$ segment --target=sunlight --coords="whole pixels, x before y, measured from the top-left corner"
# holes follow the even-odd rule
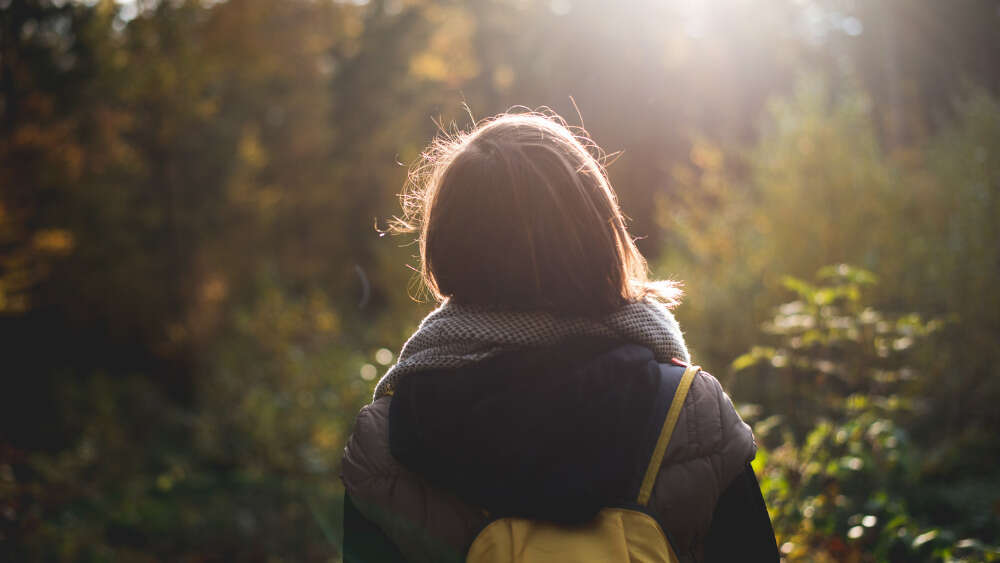
[[[351,561],[352,527],[370,518],[370,530],[398,532],[383,545],[417,552],[452,537],[456,558],[412,552],[410,560],[461,560],[486,505],[436,474],[404,494],[392,447],[359,435],[412,406],[426,409],[427,439],[454,431],[470,440],[422,449],[454,471],[455,459],[501,470],[492,481],[471,470],[486,487],[528,479],[548,461],[600,442],[607,428],[604,408],[627,414],[639,426],[622,437],[653,436],[642,411],[647,368],[687,355],[714,375],[699,374],[709,425],[742,431],[744,450],[726,466],[760,489],[761,543],[788,561],[1000,561],[1000,352],[1000,222],[1000,39],[996,1],[854,0],[0,0],[0,370],[10,381],[0,403],[0,560]],[[571,130],[552,139],[515,118],[449,157],[454,138],[514,109],[564,119]],[[538,472],[571,487],[572,507],[605,478],[586,472],[615,458],[601,447],[594,460]],[[646,359],[634,385],[604,357],[622,343]],[[717,498],[706,494],[697,526],[710,526]],[[439,537],[430,528],[449,514],[464,520]],[[685,294],[674,310],[651,299],[673,298],[680,281]],[[540,447],[518,453],[517,428]],[[685,501],[659,503],[682,515],[698,503]],[[575,134],[587,153],[559,152]],[[413,201],[433,202],[434,213],[413,212]],[[365,497],[364,483],[396,489]],[[426,505],[446,491],[446,511]],[[610,450],[645,444],[609,439]],[[424,192],[434,177],[450,189]],[[414,230],[393,233],[402,215]],[[703,489],[722,492],[730,476]],[[716,424],[723,406],[732,424]]]

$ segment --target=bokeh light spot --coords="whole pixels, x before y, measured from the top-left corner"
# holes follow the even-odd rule
[[[384,365],[388,365],[392,362],[393,358],[393,352],[386,348],[381,348],[375,352],[375,359],[379,364]]]
[[[377,374],[377,368],[371,364],[367,363],[362,366],[360,370],[360,377],[366,381],[374,380]]]

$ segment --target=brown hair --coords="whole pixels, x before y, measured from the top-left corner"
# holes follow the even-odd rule
[[[459,303],[593,315],[600,315],[649,296],[674,306],[681,293],[676,282],[649,282],[647,265],[630,236],[602,163],[603,155],[582,129],[571,130],[560,117],[550,113],[505,113],[478,123],[471,131],[440,135],[424,152],[401,198],[405,215],[392,223],[396,232],[419,232],[422,279],[437,300],[450,298]]]

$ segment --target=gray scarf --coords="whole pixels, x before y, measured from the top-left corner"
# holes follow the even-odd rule
[[[572,336],[602,336],[616,338],[650,348],[658,362],[668,362],[672,357],[689,362],[689,356],[679,325],[669,310],[660,302],[648,299],[626,305],[601,319],[559,315],[547,312],[499,310],[454,304],[447,300],[422,320],[417,330],[405,343],[396,364],[389,369],[376,386],[374,399],[390,394],[399,378],[411,373],[425,370],[455,368],[475,363],[511,350],[552,346]]]

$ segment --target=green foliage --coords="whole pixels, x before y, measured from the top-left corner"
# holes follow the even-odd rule
[[[719,374],[739,398],[772,406],[790,417],[800,439],[812,409],[824,413],[833,398],[857,392],[880,392],[878,370],[892,371],[898,355],[911,369],[900,371],[896,395],[906,407],[919,407],[920,416],[910,416],[902,423],[924,450],[928,461],[923,471],[942,487],[924,491],[920,510],[939,510],[955,518],[981,519],[958,507],[971,501],[992,519],[996,513],[994,491],[977,497],[966,491],[992,491],[997,471],[981,461],[997,456],[1000,390],[997,385],[998,341],[996,278],[998,198],[1000,113],[995,97],[975,88],[956,93],[953,119],[923,142],[886,149],[878,134],[876,103],[849,83],[836,90],[813,77],[805,77],[791,97],[772,102],[760,141],[750,150],[725,150],[704,139],[693,144],[689,162],[676,166],[674,176],[682,188],[661,202],[661,218],[672,248],[659,267],[661,272],[684,272],[690,298],[677,314],[701,364],[730,365],[738,350],[751,350],[759,341],[757,326],[789,335],[787,348],[812,364],[823,387],[803,398],[802,380],[764,380],[752,385],[729,373]],[[834,297],[850,297],[866,280],[820,290],[784,276],[804,277],[829,263],[850,263],[878,273],[881,283],[870,286],[868,302],[876,317],[850,306],[845,310],[824,307]],[[801,296],[777,325],[770,313],[790,287]],[[736,365],[742,366],[751,360],[776,358],[779,363],[795,357],[767,347],[754,350]],[[924,329],[909,312],[934,320],[934,336],[913,344]],[[851,362],[872,367],[826,373],[822,367],[852,367]],[[856,333],[870,339],[868,345],[849,335]],[[833,336],[830,350],[817,346]]]
[[[915,314],[889,316],[868,305],[862,289],[875,283],[875,275],[858,268],[843,265],[821,268],[818,285],[790,277],[784,283],[798,298],[779,307],[765,330],[778,341],[772,348],[757,347],[734,362],[741,399],[751,395],[750,389],[757,388],[763,404],[743,412],[767,417],[755,426],[760,449],[755,465],[783,553],[789,560],[818,561],[996,560],[1000,549],[963,535],[985,531],[970,525],[979,506],[968,506],[956,522],[941,521],[939,514],[917,514],[913,505],[942,485],[926,476],[927,452],[905,431],[912,414],[927,415],[927,409],[906,392],[921,375],[907,363],[907,350],[935,338],[941,322],[925,321]],[[997,530],[996,516],[985,529]]]
[[[737,361],[737,375],[720,373],[736,397],[773,416],[757,423],[776,476],[766,481],[781,532],[799,550],[838,538],[847,549],[828,553],[882,559],[934,550],[943,558],[986,558],[992,548],[970,539],[996,537],[997,471],[984,461],[1000,457],[1000,358],[997,292],[1000,116],[997,96],[995,13],[983,3],[817,1],[804,3],[704,2],[397,1],[337,2],[251,0],[151,2],[0,0],[0,372],[16,384],[0,396],[0,560],[326,560],[339,554],[339,458],[354,415],[430,303],[412,303],[416,246],[379,237],[372,225],[398,212],[396,197],[412,161],[441,124],[467,124],[463,101],[478,118],[518,105],[551,107],[572,121],[578,105],[590,131],[609,152],[625,151],[609,171],[644,252],[665,272],[685,281],[689,297],[677,314],[701,364],[724,366],[765,337],[773,340]],[[835,267],[815,283],[798,281],[826,264],[855,263],[880,275],[878,284],[860,269]],[[806,498],[821,498],[808,532],[796,528]],[[824,496],[827,468],[847,492]],[[926,40],[927,21],[950,40]],[[846,31],[851,16],[864,24],[861,36]],[[886,504],[868,508],[875,491],[885,492]],[[798,298],[774,316],[790,289]]]
[[[863,287],[875,284],[876,277],[868,271],[842,264],[819,269],[819,286],[791,276],[783,280],[784,286],[796,294],[797,299],[780,306],[772,320],[764,324],[764,332],[780,339],[781,346],[755,348],[734,360],[732,365],[737,374],[732,383],[733,393],[744,399],[792,407],[783,413],[788,428],[801,436],[817,419],[841,412],[852,400],[878,404],[892,411],[913,411],[913,397],[902,393],[921,376],[904,362],[911,348],[939,329],[942,324],[939,320],[924,321],[918,314],[887,315],[866,304],[862,299]]]

